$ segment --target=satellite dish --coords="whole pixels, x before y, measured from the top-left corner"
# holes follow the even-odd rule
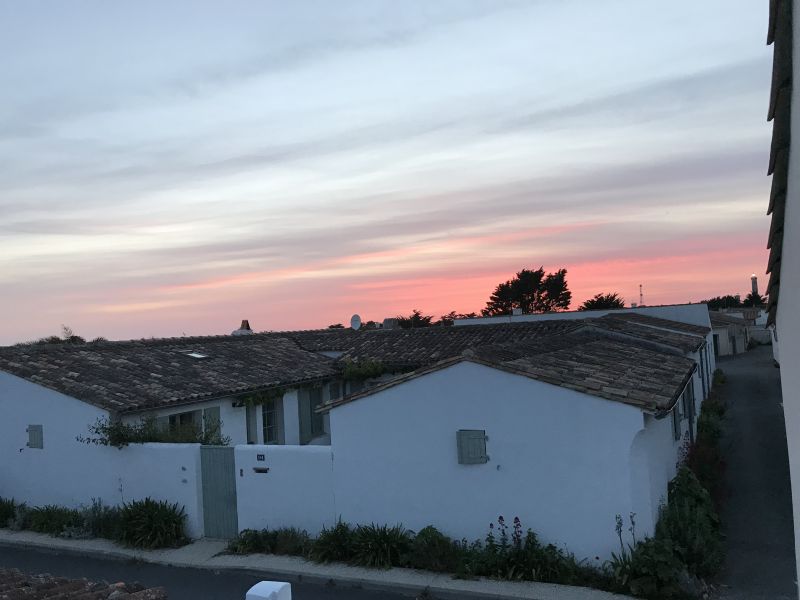
[[[359,330],[362,324],[360,316],[357,314],[355,314],[351,317],[350,322],[351,328],[354,330]]]

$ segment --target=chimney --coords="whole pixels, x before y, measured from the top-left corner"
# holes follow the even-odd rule
[[[757,278],[755,274],[751,274],[751,290],[754,296],[758,296],[758,285]]]
[[[254,333],[249,324],[249,320],[245,319],[246,320],[242,320],[240,327],[238,330],[233,331],[231,335],[237,336],[246,335],[251,335]]]

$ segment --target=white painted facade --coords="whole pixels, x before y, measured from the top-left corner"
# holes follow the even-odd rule
[[[195,444],[146,444],[129,446],[121,449],[99,446],[78,441],[77,436],[88,434],[88,426],[99,418],[108,417],[107,412],[88,404],[0,371],[0,412],[3,416],[2,434],[0,438],[0,495],[33,505],[56,504],[71,507],[88,506],[95,497],[110,506],[147,497],[177,502],[186,508],[188,534],[199,538],[203,532],[199,446]],[[41,424],[43,444],[41,449],[27,447],[28,439],[27,427]]]
[[[461,362],[332,409],[331,415],[335,510],[343,520],[355,523],[401,523],[415,531],[431,523],[455,538],[483,539],[490,523],[502,514],[509,523],[516,515],[546,541],[566,547],[580,557],[607,559],[616,548],[615,515],[637,514],[637,534],[652,533],[660,504],[666,499],[667,482],[674,476],[682,447],[688,437],[688,420],[681,420],[681,440],[675,441],[670,417],[655,419],[639,409],[470,362]],[[458,429],[486,430],[488,463],[475,465],[458,464],[456,437]]]
[[[297,527],[315,535],[325,526],[329,527],[335,524],[337,516],[334,501],[333,468],[333,454],[330,446],[282,446],[278,445],[260,446],[247,445],[235,447],[235,458],[237,474],[237,507],[240,530],[286,527]]]
[[[796,85],[792,94],[791,111],[791,139],[795,142],[790,152],[780,268],[780,291],[773,344],[776,360],[780,360],[782,394],[787,436],[793,504],[797,569],[800,574],[800,368],[800,279],[800,154],[797,150],[796,140],[800,140],[800,93]],[[792,82],[800,83],[800,18],[795,17],[793,21],[793,62]],[[800,14],[798,2],[793,2],[794,15]]]
[[[716,356],[734,356],[746,352],[749,340],[747,333],[747,329],[744,325],[740,326],[734,325],[728,325],[726,326],[716,326],[712,328],[713,342]]]

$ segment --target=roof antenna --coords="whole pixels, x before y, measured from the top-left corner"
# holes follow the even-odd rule
[[[642,284],[639,284],[639,304],[640,306],[644,306],[643,301],[643,297]]]

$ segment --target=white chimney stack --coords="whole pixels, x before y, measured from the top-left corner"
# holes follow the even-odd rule
[[[254,333],[249,324],[249,320],[246,319],[241,322],[240,328],[232,332],[231,335],[236,336],[247,335],[251,335]]]

